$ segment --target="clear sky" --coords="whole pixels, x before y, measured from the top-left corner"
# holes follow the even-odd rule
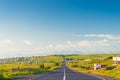
[[[120,52],[119,47],[120,49],[120,0],[0,0],[0,58],[8,57],[23,56],[31,56],[40,55],[51,54],[68,53],[66,54],[73,53],[118,53]]]

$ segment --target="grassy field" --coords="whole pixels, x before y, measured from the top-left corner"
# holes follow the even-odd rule
[[[12,76],[23,75],[39,74],[40,74],[52,71],[61,67],[63,59],[62,56],[44,56],[42,57],[28,57],[16,58],[12,58],[1,60],[4,62],[0,64],[0,80],[11,80],[11,78]],[[3,77],[5,78],[7,79],[3,79]]]
[[[120,56],[120,54],[90,54],[86,55],[70,55],[66,57],[67,61],[67,66],[72,69],[77,71],[82,72],[96,74],[106,76],[114,77],[115,78],[119,78],[120,80],[120,65],[113,65],[112,57],[116,56]],[[98,70],[94,70],[94,64],[97,63],[103,65],[103,66],[102,68]]]
[[[50,72],[61,67],[63,60],[62,56],[42,56],[44,57],[39,56],[35,57],[34,56],[32,57],[27,57],[15,58],[11,58],[0,60],[3,62],[1,63],[0,64],[0,80],[12,80],[12,76],[23,75],[41,74],[43,73]],[[66,63],[67,63],[66,65],[70,68],[77,71],[82,72],[96,74],[106,76],[114,77],[115,78],[119,78],[120,80],[120,65],[113,65],[112,57],[118,55],[116,56],[120,56],[120,54],[87,54],[89,55],[85,54],[87,55],[67,55],[66,58]],[[94,64],[97,63],[105,66],[103,67],[102,68],[98,70],[94,70]]]

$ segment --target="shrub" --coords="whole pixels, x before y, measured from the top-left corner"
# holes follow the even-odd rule
[[[40,70],[44,70],[45,68],[44,64],[42,64],[39,66]]]
[[[115,66],[110,66],[105,68],[107,69],[105,70],[111,70],[115,68]]]
[[[57,62],[56,61],[55,66],[59,66],[59,63]]]
[[[79,65],[75,64],[70,67],[79,67],[77,66]]]
[[[90,70],[91,68],[88,66],[81,66],[79,67],[86,70]]]
[[[44,70],[48,70],[52,67],[48,66],[44,68],[46,69]]]
[[[107,57],[107,59],[112,59],[112,56],[108,56],[110,57]]]
[[[5,80],[3,76],[1,74],[0,76],[0,80]]]

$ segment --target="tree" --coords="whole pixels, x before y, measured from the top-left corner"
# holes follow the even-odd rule
[[[39,66],[40,70],[44,70],[45,68],[44,64],[42,64]]]

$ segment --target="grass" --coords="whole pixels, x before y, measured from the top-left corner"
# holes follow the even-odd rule
[[[90,55],[71,55],[67,56],[67,66],[72,69],[80,72],[89,73],[101,75],[106,76],[114,77],[115,78],[119,78],[120,80],[120,65],[114,66],[112,61],[112,57],[116,55],[119,56],[120,56],[120,54],[90,54],[92,55],[88,54]],[[99,70],[94,70],[94,64],[97,63],[98,63],[102,65],[106,65],[106,67],[102,68]],[[71,61],[72,59],[72,63]]]
[[[45,56],[43,57],[33,57],[17,58],[5,59],[3,60],[7,62],[6,63],[0,64],[0,80],[8,80],[12,79],[12,76],[25,75],[40,74],[41,74],[45,73],[50,72],[61,67],[63,59],[62,60],[62,56]],[[18,69],[14,71],[12,69],[14,68],[14,69]],[[43,65],[43,67],[39,67],[42,65]]]
[[[24,75],[41,74],[45,73],[50,72],[61,67],[63,60],[62,56],[46,56],[42,57],[38,56],[39,57],[32,57],[16,58],[11,58],[2,60],[5,62],[2,64],[0,64],[0,80],[11,80],[13,76]],[[85,55],[70,55],[66,56],[66,62],[68,67],[74,70],[81,72],[95,74],[106,76],[114,77],[115,78],[119,78],[120,80],[120,65],[114,66],[113,67],[112,57],[118,55],[116,56],[120,56],[120,54],[87,54]],[[100,63],[98,64],[106,65],[106,67],[102,68],[99,70],[94,70],[94,64],[96,63]],[[20,70],[17,71],[12,71],[13,68],[18,69]]]

